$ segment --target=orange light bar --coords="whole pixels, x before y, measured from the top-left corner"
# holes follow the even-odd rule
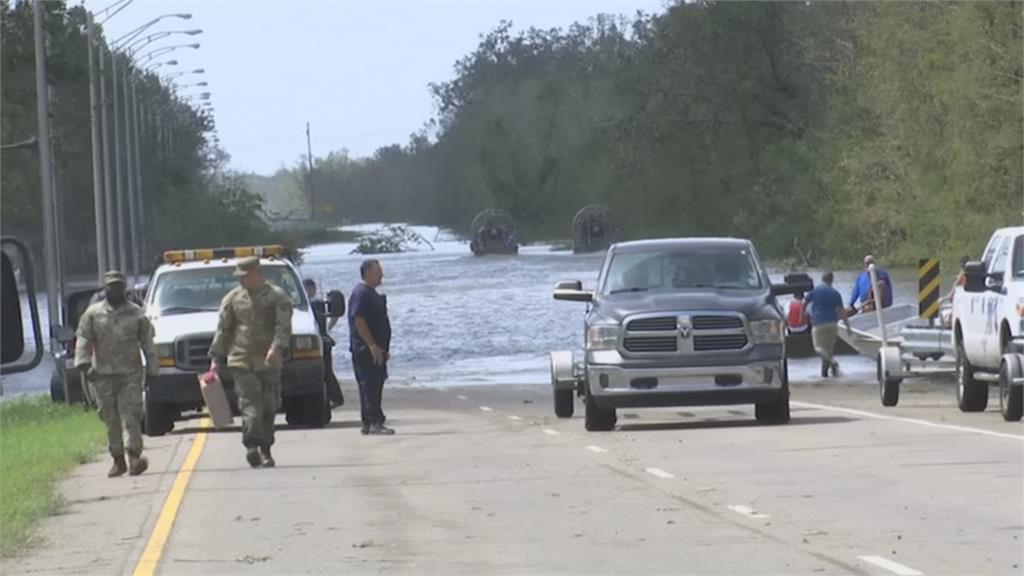
[[[178,263],[188,261],[207,261],[215,259],[240,258],[252,256],[267,257],[279,257],[285,255],[285,248],[281,245],[266,245],[262,246],[235,247],[212,249],[180,250],[165,251],[163,255],[164,261],[168,263]]]

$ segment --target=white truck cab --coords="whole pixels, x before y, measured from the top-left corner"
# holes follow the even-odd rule
[[[957,354],[957,396],[960,409],[966,412],[984,411],[987,406],[989,383],[998,382],[1001,412],[1007,421],[1020,420],[1024,411],[1024,370],[1022,366],[1024,346],[1024,226],[995,230],[979,262],[969,262],[964,268],[965,280],[962,286],[957,287],[953,297],[954,346]]]
[[[208,351],[218,324],[219,306],[224,296],[238,285],[238,278],[233,275],[237,260],[249,256],[259,256],[267,280],[284,290],[293,303],[291,347],[285,354],[282,376],[282,403],[288,424],[320,427],[329,422],[331,414],[326,394],[321,339],[313,312],[302,285],[298,270],[286,256],[284,246],[272,246],[169,251],[164,253],[163,262],[151,276],[144,307],[154,329],[161,375],[147,379],[145,390],[145,430],[151,436],[166,434],[173,429],[174,421],[183,409],[200,409],[204,403],[197,376],[209,368]],[[221,376],[233,405],[237,406],[230,369],[223,369]]]

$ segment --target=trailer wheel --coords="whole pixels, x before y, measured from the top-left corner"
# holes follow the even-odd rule
[[[957,357],[956,367],[957,381],[957,399],[959,408],[963,412],[980,412],[986,409],[988,401],[988,383],[975,379],[975,370],[965,353],[962,342],[958,340],[956,345]]]
[[[571,418],[574,413],[574,404],[573,389],[556,389],[553,390],[554,396],[554,405],[556,416],[560,418]]]
[[[1019,421],[1024,415],[1024,386],[1012,384],[1015,379],[1021,378],[1024,371],[1020,354],[1012,353],[1003,355],[999,376],[1000,410],[1005,421]]]
[[[880,349],[876,359],[876,374],[879,385],[880,398],[883,406],[888,407],[897,406],[899,399],[900,386],[902,382],[902,378],[890,377],[888,368],[891,366],[900,366],[898,347],[895,351],[895,356],[889,349]],[[888,354],[885,358],[885,367],[883,367],[883,354]]]

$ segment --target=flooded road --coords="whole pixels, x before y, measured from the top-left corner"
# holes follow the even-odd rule
[[[394,336],[390,374],[392,384],[417,385],[548,384],[548,352],[555,350],[582,350],[583,340],[582,324],[585,308],[584,304],[554,301],[551,290],[559,280],[581,280],[586,288],[594,287],[604,253],[580,255],[548,245],[523,246],[519,256],[473,257],[466,242],[434,227],[411,227],[431,244],[414,252],[378,255],[386,272],[381,292],[387,295]],[[301,273],[316,280],[322,293],[337,288],[347,295],[359,280],[359,266],[365,256],[351,254],[356,243],[331,243],[305,248]],[[47,392],[53,363],[47,355],[41,366],[32,372],[4,377],[4,394]],[[341,321],[332,333],[338,345],[334,350],[335,369],[341,378],[352,378],[347,324]],[[917,287],[914,270],[889,270],[894,280],[896,303],[915,302]],[[862,357],[843,357],[843,379],[874,382],[874,363]],[[812,358],[790,362],[791,378],[795,381],[817,379],[818,365]],[[847,298],[858,271],[837,271],[835,286]],[[46,296],[39,295],[40,317],[45,330],[47,319]],[[366,224],[349,228],[364,233],[380,229],[380,224]],[[772,279],[781,282],[784,271],[771,271]],[[24,308],[25,328],[29,329],[27,306]],[[951,280],[943,277],[943,294]],[[821,271],[811,270],[816,282]]]
[[[551,290],[559,280],[580,280],[588,288],[595,284],[604,254],[577,255],[545,245],[524,246],[519,256],[473,257],[466,243],[429,226],[413,228],[434,245],[415,252],[379,256],[386,274],[381,292],[387,295],[394,333],[391,372],[394,383],[449,385],[498,383],[545,384],[549,381],[547,354],[553,350],[582,349],[584,304],[554,301]],[[364,256],[350,254],[355,243],[316,245],[305,251],[302,275],[314,278],[323,289],[342,289],[347,296],[359,279],[358,267]],[[915,302],[917,289],[914,271],[892,270],[896,303]],[[347,351],[348,327],[340,323],[333,334],[339,345],[334,351],[336,371],[349,378],[351,369]],[[873,379],[874,363],[862,358],[849,357],[843,361],[848,377]],[[791,362],[791,375],[794,380],[814,378],[819,368],[814,359]],[[836,272],[836,288],[847,297],[858,272]],[[364,225],[353,228],[362,231],[376,230],[380,225]],[[772,272],[772,279],[782,281],[783,272]],[[816,282],[821,271],[810,271]]]

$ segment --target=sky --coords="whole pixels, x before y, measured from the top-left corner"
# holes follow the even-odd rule
[[[408,142],[408,138],[434,116],[435,109],[427,84],[452,79],[454,62],[475,50],[481,35],[508,19],[516,29],[564,27],[602,13],[632,15],[638,12],[663,13],[666,0],[571,0],[371,1],[135,0],[103,25],[108,39],[114,40],[157,17],[171,13],[192,13],[191,20],[163,19],[144,34],[167,30],[203,29],[198,36],[173,35],[150,44],[140,55],[150,48],[200,42],[200,49],[181,49],[151,62],[174,59],[179,65],[159,67],[160,74],[204,68],[204,75],[186,75],[177,79],[182,95],[210,91],[220,145],[231,155],[231,168],[269,175],[281,167],[292,167],[306,152],[306,122],[310,123],[314,157],[345,149],[354,157],[370,156],[380,146]],[[98,13],[115,0],[85,0],[85,7]],[[183,87],[206,80],[208,87]]]

